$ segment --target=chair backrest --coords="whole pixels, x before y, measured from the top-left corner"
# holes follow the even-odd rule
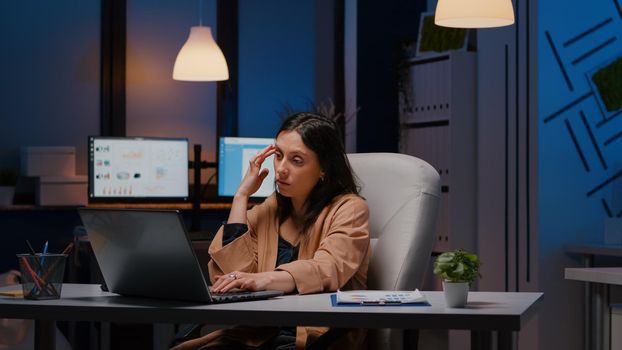
[[[368,280],[368,289],[391,290],[411,290],[421,288],[433,246],[440,201],[440,178],[438,173],[431,165],[420,159],[408,155],[389,153],[360,153],[347,155],[361,186],[361,194],[367,201],[370,211],[370,232],[372,239],[372,254],[369,267]],[[370,333],[373,348],[395,348],[401,344],[401,332],[384,330]]]
[[[440,200],[440,177],[434,168],[423,160],[403,154],[381,153],[368,153],[366,154],[348,154],[349,160],[361,186],[361,194],[367,201],[370,211],[370,232],[373,242],[368,280],[369,289],[410,290],[421,287],[433,245],[435,228]]]

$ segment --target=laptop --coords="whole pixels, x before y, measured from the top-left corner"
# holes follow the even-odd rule
[[[212,303],[230,302],[265,299],[282,295],[282,291],[263,291],[255,292],[243,291],[227,293],[210,293],[209,286],[190,242],[180,213],[174,210],[126,209],[109,209],[79,208],[78,211],[107,286],[110,291],[122,295]]]

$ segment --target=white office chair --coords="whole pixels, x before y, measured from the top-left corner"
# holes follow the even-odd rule
[[[420,159],[408,155],[387,153],[363,153],[359,154],[348,154],[349,160],[361,186],[361,194],[367,201],[370,212],[370,232],[372,240],[372,254],[369,267],[368,282],[368,289],[393,290],[411,290],[421,288],[433,245],[440,200],[440,178],[438,173],[431,165]],[[398,330],[380,329],[382,330],[370,330],[369,339],[370,349],[402,349],[403,332]]]

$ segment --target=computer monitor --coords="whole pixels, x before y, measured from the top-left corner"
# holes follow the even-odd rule
[[[218,195],[221,197],[233,197],[239,185],[249,166],[249,161],[258,151],[275,142],[272,138],[229,137],[228,137],[221,137],[219,145],[218,172]],[[268,175],[264,180],[260,189],[252,197],[268,197],[274,190],[274,179],[273,156],[269,156],[263,163],[262,168],[270,169]]]
[[[115,137],[89,136],[89,159],[88,168],[89,202],[119,202],[186,201],[189,195],[188,176],[188,140],[184,138],[134,137]]]

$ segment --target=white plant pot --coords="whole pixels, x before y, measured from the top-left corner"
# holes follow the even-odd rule
[[[9,206],[13,204],[13,199],[15,190],[15,186],[0,186],[0,206]]]
[[[467,282],[449,282],[443,281],[443,287],[446,304],[447,307],[452,308],[461,308],[465,306],[467,302],[468,297],[469,285]]]

